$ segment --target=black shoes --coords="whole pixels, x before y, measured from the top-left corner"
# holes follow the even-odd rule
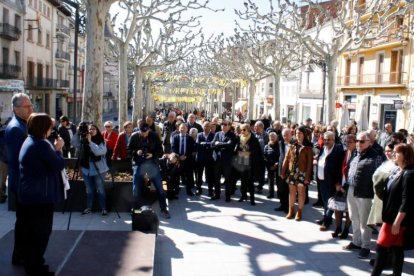
[[[212,200],[216,200],[220,199],[220,196],[216,195],[213,196],[209,199]]]
[[[320,219],[322,220],[318,220],[315,222],[319,225],[322,225],[324,223],[324,219]]]
[[[344,229],[340,235],[339,238],[342,239],[347,239],[349,233],[349,229],[348,228],[344,228]]]
[[[361,248],[359,252],[358,257],[360,259],[367,259],[370,253],[370,249],[365,248]]]
[[[274,194],[270,194],[266,197],[269,199],[274,198]]]
[[[242,196],[238,201],[238,202],[242,202],[247,200],[247,196]]]
[[[331,233],[332,237],[335,238],[339,238],[340,233],[341,235],[342,229],[340,228],[336,228],[335,232]]]
[[[194,194],[190,189],[188,192],[187,190],[187,195],[190,196],[194,196]]]
[[[6,202],[7,196],[8,195],[4,195],[0,197],[0,204],[4,204]]]
[[[200,188],[198,189],[197,190],[196,195],[198,196],[202,195],[202,189]]]
[[[288,208],[283,206],[280,206],[280,207],[273,209],[276,211],[281,211],[287,213],[288,213]]]
[[[356,245],[351,242],[350,243],[342,248],[345,250],[360,250],[361,248],[361,247]]]
[[[316,207],[323,207],[323,202],[322,201],[318,201],[316,202],[311,206]]]

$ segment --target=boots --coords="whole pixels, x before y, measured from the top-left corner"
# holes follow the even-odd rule
[[[302,209],[298,209],[298,210],[296,214],[295,220],[297,221],[301,221],[302,219]]]
[[[294,206],[290,207],[289,206],[289,211],[286,217],[288,219],[293,219],[295,215],[295,211]]]

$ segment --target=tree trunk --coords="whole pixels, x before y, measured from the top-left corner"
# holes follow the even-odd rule
[[[249,85],[248,102],[248,110],[247,119],[250,120],[254,119],[253,110],[254,110],[254,106],[255,88],[255,82],[257,82],[253,79],[250,79],[249,81]]]
[[[223,110],[223,96],[225,93],[225,88],[222,88],[224,89],[220,91],[218,95],[218,112],[220,117],[222,116]]]
[[[326,123],[328,124],[333,120],[334,120],[336,116],[335,113],[336,109],[335,104],[336,95],[335,84],[335,69],[337,65],[337,55],[335,54],[329,58],[327,61],[327,80],[328,84],[326,90],[327,88],[327,94],[326,92],[327,98],[326,112],[327,116],[326,119]]]
[[[123,125],[128,119],[128,101],[127,97],[128,93],[128,74],[127,65],[128,65],[127,61],[128,45],[124,43],[120,42],[119,45],[119,94],[118,105],[119,109],[118,122],[121,129]]]
[[[115,1],[111,0],[87,0],[86,6],[87,12],[87,22],[86,26],[87,40],[85,71],[85,82],[83,98],[82,121],[93,121],[102,130],[102,121],[103,95],[104,47],[104,28],[106,16],[110,6]]]
[[[132,120],[134,126],[135,126],[138,119],[142,118],[143,114],[142,112],[143,104],[143,91],[142,87],[143,81],[143,69],[136,65],[135,70],[135,89],[133,97],[133,101]]]
[[[273,90],[273,120],[280,120],[280,109],[281,111],[280,104],[280,73],[278,74],[274,74],[273,79],[274,77]]]

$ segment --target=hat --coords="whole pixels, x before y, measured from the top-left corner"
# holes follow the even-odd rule
[[[141,132],[145,132],[149,130],[149,125],[146,123],[141,123],[139,127],[139,128]]]

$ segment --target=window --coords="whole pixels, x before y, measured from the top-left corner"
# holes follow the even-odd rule
[[[47,33],[46,36],[46,48],[50,48],[50,33]]]
[[[41,45],[42,43],[42,32],[40,28],[38,28],[38,44]]]
[[[5,47],[2,48],[3,64],[9,64],[9,49]]]
[[[38,10],[37,9],[37,0],[34,0],[34,9]]]
[[[401,83],[402,79],[402,64],[403,54],[403,50],[395,50],[391,52],[391,58],[390,77],[390,83],[394,84],[399,83]]]
[[[9,10],[5,8],[3,8],[3,23],[9,23]]]
[[[348,106],[349,118],[352,119],[356,119],[355,116],[356,113],[357,97],[356,95],[345,95],[344,98],[345,101],[348,102]]]
[[[15,14],[14,25],[16,28],[21,29],[21,16],[17,14]]]
[[[28,41],[34,42],[33,41],[33,26],[30,24],[28,24]]]
[[[45,74],[46,78],[48,78],[50,77],[50,66],[48,63],[45,67],[46,71],[46,76]]]
[[[50,18],[50,7],[47,7],[47,17]]]
[[[381,84],[383,80],[384,66],[384,53],[379,53],[377,57],[377,70],[376,81],[379,85],[380,82]]]
[[[32,7],[33,6],[33,2],[32,1],[34,0],[29,0],[29,6]]]
[[[358,84],[362,84],[364,80],[363,80],[364,64],[364,57],[359,57],[358,62]]]
[[[15,57],[15,65],[20,66],[21,66],[21,53],[19,51],[15,51],[14,53]]]

